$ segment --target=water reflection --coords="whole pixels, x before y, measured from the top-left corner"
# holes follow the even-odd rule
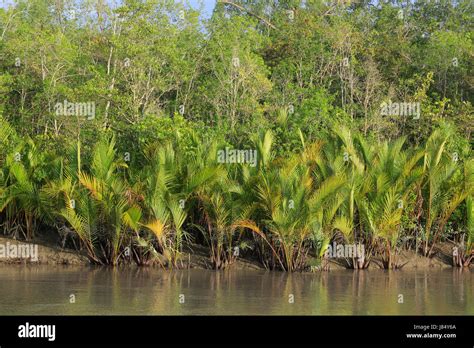
[[[164,271],[148,268],[124,269],[57,267],[32,267],[17,265],[2,265],[0,269],[0,315],[17,314],[119,314],[142,315],[160,314],[173,315],[215,315],[323,315],[338,314],[342,315],[405,314],[474,314],[473,291],[473,278],[470,270],[418,271],[389,272],[375,270],[353,271],[341,271],[312,274],[287,274],[279,272],[223,271],[217,272],[200,270]],[[72,294],[75,298],[75,303],[70,303]],[[404,303],[399,303],[402,294]]]

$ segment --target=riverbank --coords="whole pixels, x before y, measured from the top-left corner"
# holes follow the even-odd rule
[[[54,265],[90,265],[89,261],[87,257],[74,250],[62,249],[56,246],[48,244],[42,241],[35,241],[33,245],[37,246],[37,255],[34,259],[28,258],[16,258],[12,257],[4,258],[0,257],[0,264],[21,264]],[[451,255],[452,245],[445,242],[438,245],[435,249],[434,256],[430,258],[424,257],[412,251],[402,251],[399,256],[399,263],[404,265],[401,270],[414,270],[419,269],[423,270],[452,268],[452,264]],[[180,260],[181,268],[200,269],[210,269],[211,262],[210,262],[208,249],[201,245],[192,244],[185,247]],[[230,267],[237,270],[264,270],[264,267],[256,260],[240,258]],[[329,271],[348,269],[344,259],[329,259]],[[27,244],[23,241],[19,241],[11,238],[0,237],[0,244],[5,246],[10,245],[17,246]],[[373,257],[368,269],[382,269],[381,261],[378,257]]]
[[[88,265],[89,263],[87,257],[73,250],[62,249],[52,245],[48,245],[41,241],[36,241],[33,243],[28,243],[34,246],[35,253],[37,253],[34,258],[16,258],[11,256],[9,257],[0,257],[0,264],[16,264],[18,263],[48,265]],[[0,245],[4,245],[5,249],[12,247],[10,246],[18,247],[22,245],[26,245],[27,243],[23,241],[10,238],[0,237]]]

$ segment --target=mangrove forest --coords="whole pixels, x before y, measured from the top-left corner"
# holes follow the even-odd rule
[[[407,250],[429,260],[444,250],[452,267],[468,268],[474,261],[474,166],[472,128],[474,124],[473,89],[474,82],[473,5],[470,0],[410,1],[231,0],[217,1],[210,13],[203,1],[200,6],[169,0],[77,1],[18,0],[0,8],[0,233],[6,238],[49,245],[84,255],[92,264],[117,266],[126,264],[181,269],[195,249],[206,250],[209,269],[230,269],[239,260],[250,260],[265,269],[291,272],[325,270],[336,244],[365,251],[359,255],[335,254],[348,269],[365,269],[374,265],[383,269],[401,269],[406,262],[399,256]]]

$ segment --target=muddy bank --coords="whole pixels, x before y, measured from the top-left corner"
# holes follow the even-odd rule
[[[75,250],[63,249],[53,245],[49,245],[43,241],[35,241],[31,243],[26,242],[4,237],[0,237],[0,264],[17,264],[60,265],[91,265],[88,258]],[[183,268],[187,268],[210,269],[210,260],[208,256],[208,249],[199,245],[191,245],[186,247],[181,257],[180,263]],[[257,262],[253,262],[241,259],[237,261],[233,266],[237,269],[263,269]],[[23,251],[27,251],[26,256],[18,257],[21,247]]]
[[[30,244],[25,242],[3,237],[0,237],[0,245],[3,245],[4,250],[8,248],[13,249],[28,245],[38,254],[33,257],[14,257],[15,253],[5,255],[0,252],[0,264],[28,264],[51,265],[89,265],[90,263],[87,257],[76,251],[64,249],[38,241]],[[435,250],[434,255],[430,258],[424,257],[412,251],[403,251],[399,256],[399,263],[404,265],[402,270],[426,269],[435,269],[452,268],[452,264],[451,255],[452,245],[448,243],[441,243]],[[208,249],[200,245],[188,245],[183,252],[180,263],[182,268],[207,269],[212,268],[208,254]],[[240,258],[232,266],[233,269],[244,270],[262,270],[265,268],[256,260],[251,260]],[[329,259],[329,270],[332,271],[347,269],[347,262],[343,259]],[[382,264],[379,258],[373,257],[368,269],[380,269]]]
[[[418,269],[423,270],[452,268],[452,245],[448,243],[443,243],[435,247],[432,257],[425,257],[418,253],[412,250],[403,250],[398,256],[398,264],[402,265],[401,270],[414,270]],[[347,269],[347,262],[343,259],[333,259],[329,261],[330,266],[330,270],[334,270]],[[382,261],[380,257],[372,257],[369,269],[383,269],[382,265]]]
[[[26,264],[73,265],[85,265],[89,264],[88,258],[75,251],[65,250],[49,245],[45,245],[40,242],[28,243],[9,238],[0,237],[0,243],[5,251],[0,254],[0,263],[15,264]],[[30,247],[28,249],[24,248],[26,246]]]

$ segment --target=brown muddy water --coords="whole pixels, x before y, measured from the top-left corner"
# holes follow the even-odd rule
[[[200,270],[166,271],[155,269],[116,269],[80,267],[9,265],[0,265],[0,315],[224,315],[459,315],[474,315],[474,279],[472,270],[385,271],[381,270],[352,271],[347,270],[310,274],[287,274],[279,272],[249,271],[212,271]]]

